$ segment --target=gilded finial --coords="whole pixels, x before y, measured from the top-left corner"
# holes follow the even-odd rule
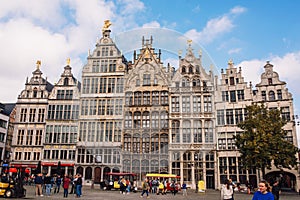
[[[187,41],[187,42],[190,47],[192,43],[192,40],[190,39],[188,40]]]
[[[37,65],[37,69],[40,69],[41,63],[41,61],[39,60],[37,60],[36,65]]]
[[[68,58],[67,61],[67,65],[70,65],[70,58]]]
[[[111,20],[105,20],[104,23],[102,30],[103,33],[105,31],[108,30],[108,28],[113,24],[109,21]]]
[[[231,59],[228,61],[228,64],[231,68],[234,64],[232,59]]]

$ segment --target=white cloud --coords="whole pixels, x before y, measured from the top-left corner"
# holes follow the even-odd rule
[[[160,26],[159,22],[155,21],[150,22],[145,24],[143,24],[142,28],[160,28]]]
[[[234,25],[233,21],[236,16],[246,11],[246,9],[242,7],[235,7],[228,13],[222,16],[209,20],[204,28],[201,32],[199,32],[195,29],[188,30],[185,34],[185,36],[194,40],[202,44],[207,44],[211,42],[218,37],[228,32],[231,32],[235,25]]]
[[[228,54],[236,54],[240,52],[241,52],[242,49],[240,48],[233,48],[235,49],[230,49],[228,52]]]
[[[230,10],[230,13],[235,15],[240,14],[246,12],[247,9],[245,7],[237,6],[233,8]]]
[[[288,53],[282,56],[270,56],[269,58],[258,60],[259,59],[244,61],[238,64],[237,66],[241,66],[246,80],[251,81],[255,84],[260,82],[260,76],[261,74],[264,70],[263,66],[266,64],[266,61],[270,61],[270,63],[274,66],[273,70],[279,73],[279,79],[288,83],[288,85],[289,89],[295,91],[292,93],[299,94],[300,94],[300,90],[297,85],[298,85],[300,70],[300,52],[291,52],[293,53]]]

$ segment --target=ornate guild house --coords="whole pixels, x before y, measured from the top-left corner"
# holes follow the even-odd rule
[[[40,60],[32,73],[32,77],[26,80],[25,87],[19,96],[15,106],[10,161],[12,166],[29,169],[33,174],[40,160],[43,173],[56,174],[58,166],[65,173],[72,175],[79,173],[83,175],[84,184],[98,184],[103,181],[111,179],[109,172],[126,172],[135,173],[138,185],[144,179],[147,173],[164,173],[175,174],[191,188],[196,188],[198,181],[203,180],[207,189],[219,189],[224,180],[230,178],[235,181],[244,184],[248,181],[257,188],[260,173],[258,169],[245,170],[241,163],[239,152],[235,145],[234,136],[243,132],[236,125],[245,119],[245,107],[254,103],[263,103],[270,109],[280,109],[282,116],[288,123],[283,127],[287,134],[286,139],[297,146],[297,141],[292,94],[288,90],[285,82],[281,80],[273,65],[269,61],[265,65],[258,84],[245,82],[241,67],[236,67],[231,59],[226,68],[221,70],[220,77],[203,64],[203,56],[201,52],[195,55],[191,39],[187,42],[185,54],[178,56],[178,67],[163,63],[162,51],[155,48],[155,38],[137,38],[140,42],[140,49],[134,50],[132,60],[127,60],[111,36],[110,22],[106,19],[101,38],[96,41],[95,48],[87,54],[87,63],[83,66],[81,81],[73,76],[69,58],[57,83],[51,84],[42,75],[42,66]],[[299,173],[296,168],[288,169],[279,169],[273,168],[266,171],[268,178],[283,177],[283,185],[299,192],[300,186]]]

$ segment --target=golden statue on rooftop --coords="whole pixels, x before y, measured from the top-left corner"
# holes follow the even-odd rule
[[[102,30],[103,33],[105,30],[109,30],[107,29],[113,24],[109,21],[111,20],[105,20],[104,23]]]
[[[41,63],[41,61],[39,60],[37,60],[36,65],[37,65],[37,69],[40,69]]]
[[[70,65],[70,58],[68,58],[67,61],[67,65]]]

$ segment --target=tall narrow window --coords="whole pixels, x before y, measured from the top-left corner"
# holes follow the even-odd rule
[[[145,128],[150,128],[150,113],[148,111],[144,111],[146,112],[143,112],[142,121],[142,127]]]
[[[282,91],[281,90],[277,90],[277,96],[278,100],[282,100]]]
[[[236,102],[236,91],[230,91],[230,102]]]
[[[194,132],[193,130],[194,138],[194,143],[202,143],[202,125],[200,120],[195,120],[194,123]]]
[[[178,120],[174,120],[173,122],[172,120],[172,143],[180,143],[180,122]]]
[[[201,96],[193,96],[193,112],[196,113],[200,113],[201,111]]]
[[[186,120],[184,121],[183,122],[182,137],[182,142],[185,143],[191,143],[191,122]]]
[[[69,84],[69,80],[70,79],[66,78],[64,80],[64,86],[68,86]]]
[[[190,96],[182,96],[182,112],[185,113],[189,113],[190,111]]]
[[[152,125],[152,129],[158,129],[159,127],[159,113],[157,111],[153,111],[152,114],[151,119],[152,123],[151,127]]]
[[[143,105],[150,105],[150,92],[146,91],[147,92],[143,92]]]
[[[212,143],[214,138],[213,135],[213,125],[212,121],[205,121],[204,127],[205,129],[205,142],[208,143]]]
[[[261,91],[262,100],[265,101],[266,101],[266,91]]]
[[[31,108],[30,110],[29,117],[29,122],[35,122],[35,117],[36,109]]]
[[[143,84],[144,86],[148,86],[151,85],[151,75],[149,74],[144,74],[143,77]]]
[[[171,103],[172,108],[172,112],[179,112],[180,111],[179,108],[179,97],[177,96],[173,96],[175,97],[171,97],[172,105]]]
[[[211,98],[212,100],[211,96],[204,96],[204,112],[211,112],[212,110],[212,101]]]
[[[134,112],[134,128],[141,128],[141,113],[139,112]]]

